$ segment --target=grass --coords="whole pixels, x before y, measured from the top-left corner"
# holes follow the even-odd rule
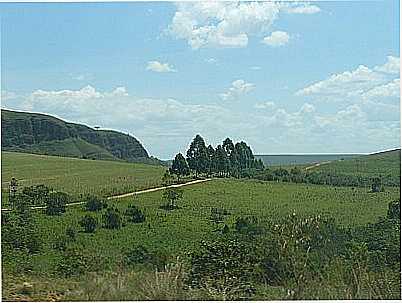
[[[164,251],[169,254],[176,255],[196,246],[200,240],[211,238],[214,234],[214,230],[217,226],[209,220],[212,206],[224,208],[231,214],[226,217],[225,223],[231,227],[237,216],[253,215],[263,220],[279,218],[293,212],[304,215],[323,213],[335,218],[338,223],[347,226],[357,226],[376,221],[378,217],[386,215],[388,202],[399,198],[399,188],[389,188],[384,192],[374,194],[363,188],[358,189],[329,187],[325,186],[282,183],[227,180],[214,180],[206,183],[194,185],[185,188],[183,201],[179,202],[180,209],[172,211],[165,211],[158,208],[162,204],[160,191],[128,198],[115,200],[111,203],[123,212],[131,202],[140,207],[146,215],[146,222],[139,224],[128,224],[120,230],[108,230],[100,227],[94,234],[79,233],[77,243],[90,253],[107,256],[107,267],[113,267],[114,260],[118,260],[121,256],[122,251],[138,245],[144,245],[156,251]],[[64,233],[67,227],[75,226],[79,229],[78,222],[85,212],[81,206],[67,208],[67,213],[62,216],[46,216],[38,211],[37,215],[45,248],[43,254],[35,256],[35,271],[46,273],[50,270],[61,256],[52,249],[52,244],[57,236]],[[95,214],[100,220],[101,213]]]
[[[89,160],[52,156],[38,155],[10,152],[2,152],[2,188],[3,206],[7,201],[8,183],[14,176],[18,181],[20,188],[27,186],[38,184],[44,184],[54,189],[66,192],[72,195],[74,199],[79,199],[81,195],[89,193],[106,196],[129,192],[137,190],[155,187],[161,184],[161,179],[166,168],[160,166],[112,161],[94,160]]]
[[[354,175],[371,177],[376,176],[401,176],[400,163],[401,150],[397,150],[374,154],[371,155],[358,157],[353,159],[341,160],[337,160],[311,169],[311,171],[321,171],[335,174]]]

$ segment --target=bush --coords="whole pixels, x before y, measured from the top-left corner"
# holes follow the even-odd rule
[[[48,215],[59,215],[65,212],[66,210],[66,204],[68,203],[69,199],[69,195],[63,192],[53,192],[48,195],[48,196],[45,201],[46,205],[45,213]]]
[[[154,267],[160,270],[164,268],[168,260],[168,256],[162,252],[158,251],[159,252],[153,252],[149,251],[146,247],[140,245],[124,252],[124,260],[125,264],[130,266],[135,265],[144,265]]]
[[[134,205],[129,205],[126,211],[125,212],[125,216],[128,217],[128,221],[134,223],[140,223],[145,222],[145,216],[139,208]]]
[[[162,209],[169,210],[173,210],[179,208],[177,205],[177,201],[179,201],[183,196],[183,192],[181,189],[177,188],[167,188],[163,191],[162,198],[163,200],[167,202],[161,206]]]
[[[96,196],[91,195],[86,198],[85,209],[85,210],[90,211],[99,211],[107,207],[107,205],[106,201],[105,201],[100,198]]]
[[[50,191],[50,189],[46,186],[42,184],[38,185],[36,185],[28,187],[24,187],[22,191],[22,194],[31,197],[35,205],[36,204],[43,204],[46,200],[49,195]]]
[[[220,295],[219,300],[233,300],[246,299],[251,297],[255,290],[253,284],[255,273],[259,263],[257,258],[253,253],[253,249],[248,245],[239,241],[223,238],[219,241],[209,242],[201,242],[201,248],[189,253],[190,269],[187,285],[192,288],[203,289],[211,294]]]
[[[86,251],[82,251],[82,249],[74,248],[68,248],[63,254],[61,258],[56,267],[57,273],[65,277],[70,277],[84,274],[90,272],[95,272],[103,269],[104,265],[104,260],[100,256],[91,254]]]
[[[110,229],[120,229],[122,225],[122,221],[121,216],[118,209],[116,208],[109,207],[103,215],[102,217],[103,221],[104,227]]]
[[[95,218],[90,215],[85,215],[81,220],[79,223],[86,233],[91,233],[95,232],[97,226],[97,222],[96,218]]]
[[[400,220],[401,218],[401,203],[399,199],[398,201],[394,201],[389,203],[388,207],[387,216],[388,219],[393,219]]]

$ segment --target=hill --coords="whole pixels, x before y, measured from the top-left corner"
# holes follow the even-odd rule
[[[401,149],[396,149],[394,150],[361,156],[351,159],[337,160],[314,167],[310,170],[332,173],[337,174],[363,176],[385,176],[400,177],[401,173]]]
[[[150,165],[139,163],[130,163],[118,161],[93,160],[64,157],[11,152],[1,152],[1,158],[2,172],[1,170],[2,206],[7,205],[8,186],[12,176],[18,180],[19,190],[26,186],[43,184],[55,190],[63,191],[71,195],[74,200],[79,200],[83,195],[92,194],[103,196],[115,195],[159,186],[165,169],[164,167],[157,165]]]
[[[279,154],[277,155],[255,155],[255,158],[263,160],[264,165],[269,166],[287,166],[309,164],[313,164],[327,161],[331,161],[336,160],[354,158],[361,155],[357,154]]]
[[[147,162],[151,162],[156,159],[151,159],[145,149],[137,139],[129,135],[115,131],[107,130],[97,130],[81,124],[69,123],[57,118],[43,114],[10,111],[2,109],[1,114],[2,121],[1,125],[2,135],[2,150],[41,154],[82,158],[110,160],[122,160],[136,162],[141,160]]]

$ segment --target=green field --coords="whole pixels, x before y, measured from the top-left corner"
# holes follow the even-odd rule
[[[338,174],[365,176],[400,176],[401,174],[400,164],[401,150],[397,150],[358,157],[353,159],[342,160],[338,160],[327,163],[311,169],[313,172],[314,170]]]
[[[100,225],[94,233],[84,233],[79,222],[84,215],[90,214],[102,222],[103,212],[88,212],[80,205],[67,207],[67,212],[59,216],[45,215],[41,209],[33,211],[43,247],[39,252],[31,255],[16,254],[14,259],[3,260],[3,299],[27,299],[21,292],[21,283],[27,281],[36,285],[35,291],[26,296],[40,300],[48,300],[52,292],[57,293],[57,299],[94,300],[146,299],[143,294],[132,294],[141,287],[147,288],[142,280],[150,279],[155,283],[151,270],[140,267],[122,268],[122,262],[127,251],[140,245],[167,256],[170,261],[186,259],[187,252],[198,250],[202,240],[212,241],[217,239],[225,223],[231,232],[235,232],[235,222],[239,217],[254,216],[263,227],[266,223],[274,222],[294,213],[299,217],[313,216],[319,214],[336,219],[335,223],[346,228],[361,228],[386,216],[389,202],[398,200],[400,196],[400,187],[386,187],[384,191],[372,193],[369,188],[341,187],[297,183],[260,181],[248,179],[216,178],[207,182],[183,187],[183,199],[178,201],[178,209],[167,211],[160,208],[163,203],[161,191],[142,194],[127,198],[109,200],[108,205],[117,208],[122,215],[130,204],[138,206],[146,216],[146,222],[134,224],[124,220],[123,228],[117,229],[106,229]],[[2,152],[2,191],[6,192],[9,178],[16,177],[22,186],[44,184],[69,193],[76,197],[86,193],[95,193],[105,195],[121,193],[160,185],[165,168],[158,166],[107,161],[87,160]],[[96,259],[97,273],[63,279],[57,270],[59,264],[65,262],[65,253],[55,248],[61,236],[66,234],[67,227],[78,231],[75,241],[69,244],[69,248],[75,248],[83,255]],[[342,173],[374,175],[386,171],[394,174],[399,172],[398,154],[384,155],[359,159],[359,170],[355,169],[357,159],[334,162],[313,169],[330,169]],[[258,285],[257,298],[266,299],[284,298],[283,288],[268,287],[268,293],[258,294],[262,285]],[[211,208],[220,208],[228,212],[221,224],[211,221]],[[137,282],[125,282],[124,291],[113,288],[116,275],[124,279],[133,279]],[[183,298],[178,295],[163,296],[159,293],[148,298]],[[23,274],[18,273],[27,263],[29,270]],[[72,293],[66,289],[78,291]]]
[[[17,179],[20,187],[40,184],[44,184],[56,190],[63,191],[72,195],[75,200],[88,193],[107,196],[155,187],[161,184],[161,178],[166,169],[161,166],[113,161],[93,160],[89,160],[61,157],[9,152],[2,152],[2,197],[7,200],[8,185],[12,177]],[[7,204],[7,201],[2,201],[3,205]]]

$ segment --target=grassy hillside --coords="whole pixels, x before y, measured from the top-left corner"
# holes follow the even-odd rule
[[[333,161],[329,163],[321,165],[311,169],[312,171],[316,170],[317,171],[327,172],[337,174],[365,176],[400,176],[401,149],[391,151],[383,152],[359,157],[351,159],[339,160]]]
[[[226,180],[214,180],[207,183],[190,186],[184,189],[184,197],[179,203],[180,209],[168,212],[160,209],[161,202],[161,191],[108,202],[124,213],[130,203],[139,206],[146,216],[146,222],[138,224],[127,223],[119,230],[109,230],[100,227],[94,234],[78,233],[74,245],[83,253],[90,256],[96,256],[98,272],[103,276],[108,274],[110,270],[117,270],[120,261],[128,250],[140,245],[167,255],[184,257],[186,251],[197,248],[201,240],[213,239],[217,234],[216,228],[220,226],[210,220],[211,208],[216,207],[225,208],[229,213],[223,220],[232,229],[237,216],[254,215],[263,221],[280,218],[293,212],[304,215],[325,214],[335,218],[338,223],[347,226],[360,226],[369,222],[374,222],[378,217],[386,215],[388,202],[399,198],[399,188],[388,189],[384,192],[373,194],[364,189],[339,188],[300,184],[288,184],[284,183]],[[43,250],[38,254],[31,256],[32,272],[28,277],[13,274],[16,264],[6,265],[6,278],[3,278],[3,298],[13,298],[15,289],[21,286],[14,281],[33,281],[45,289],[35,296],[47,294],[52,286],[41,284],[40,280],[52,273],[57,280],[61,277],[54,271],[63,258],[63,253],[53,248],[58,238],[69,226],[81,230],[78,224],[81,217],[86,213],[81,206],[69,207],[63,216],[46,216],[37,210],[36,215],[39,223],[41,238],[44,244]],[[73,293],[75,299],[84,300],[88,294],[88,289],[84,292],[70,291],[80,287],[79,283],[74,284],[70,278],[67,284],[62,283],[57,286],[58,299],[68,299]],[[99,297],[104,300],[114,298],[112,293],[108,292]],[[102,213],[91,213],[101,221]],[[120,298],[117,290],[116,298]],[[102,286],[97,285],[98,291]]]
[[[99,195],[113,195],[156,186],[160,184],[165,168],[160,166],[135,163],[131,163],[114,161],[90,160],[62,157],[9,152],[2,152],[2,191],[3,197],[6,197],[9,182],[13,176],[18,180],[20,187],[38,184],[45,184],[57,190],[65,191],[77,199],[83,194],[90,193],[95,193]],[[8,201],[2,201],[3,205]]]
[[[54,155],[82,158],[111,160],[118,159],[133,161],[149,157],[147,152],[138,140],[132,136],[114,131],[106,130],[95,130],[84,125],[69,123],[51,116],[42,114],[18,112],[1,109],[2,121],[2,150]]]
[[[344,159],[348,159],[360,156],[356,154],[312,154],[288,155],[282,154],[284,155],[255,155],[256,159],[261,159],[266,166],[283,166],[306,165],[323,162]]]

